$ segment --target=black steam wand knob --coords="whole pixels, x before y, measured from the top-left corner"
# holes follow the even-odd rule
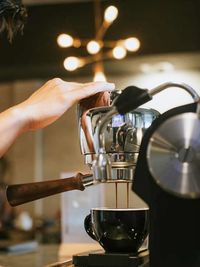
[[[118,113],[121,114],[125,114],[137,108],[143,104],[151,100],[152,98],[152,97],[147,89],[142,89],[135,86],[130,86],[125,89],[122,92],[119,96],[114,103],[114,105],[116,108]]]

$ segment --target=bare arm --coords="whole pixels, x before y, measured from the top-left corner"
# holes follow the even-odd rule
[[[57,120],[60,116],[64,114],[71,106],[80,100],[96,93],[103,91],[110,91],[114,89],[114,84],[110,83],[102,82],[86,83],[86,84],[66,82],[58,78],[54,78],[56,79],[51,80],[46,83],[26,100],[23,102],[5,111],[0,114],[0,157],[4,154],[15,140],[19,136],[23,133],[28,131],[43,128]]]

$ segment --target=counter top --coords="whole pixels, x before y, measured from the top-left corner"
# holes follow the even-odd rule
[[[17,254],[9,253],[0,253],[0,267],[42,267],[51,263],[54,262],[58,261],[58,257],[59,245],[40,245],[37,250],[33,252]]]
[[[74,267],[71,260],[73,255],[81,253],[85,253],[99,250],[100,247],[99,244],[85,243],[68,243],[70,244],[52,245],[39,245],[36,251],[29,253],[19,254],[0,253],[0,267]],[[144,262],[140,267],[145,267],[149,266],[148,262]]]
[[[16,254],[10,253],[0,253],[0,267],[44,267],[71,266],[71,264],[69,265],[65,263],[66,264],[57,264],[57,262],[65,262],[71,259],[74,254],[80,253],[93,250],[96,250],[100,248],[99,244],[95,243],[77,243],[73,244],[69,243],[70,244],[52,245],[39,245],[36,251],[27,253]]]

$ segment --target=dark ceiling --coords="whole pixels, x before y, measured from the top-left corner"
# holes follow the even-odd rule
[[[93,2],[82,2],[82,3],[30,6],[28,9],[29,17],[24,32],[24,36],[17,36],[12,44],[9,44],[4,35],[0,43],[0,81],[19,79],[38,78],[61,77],[70,75],[70,77],[88,74],[90,70],[90,66],[74,73],[67,73],[64,69],[62,63],[65,57],[72,55],[84,55],[83,49],[62,49],[57,46],[56,38],[59,33],[65,32],[81,38],[92,38],[94,35],[94,6]],[[117,6],[119,10],[119,15],[117,19],[110,28],[105,37],[107,39],[114,39],[125,38],[129,36],[137,36],[141,42],[141,50],[132,57],[136,57],[143,55],[183,52],[196,52],[200,51],[200,0],[170,0],[166,1],[156,0],[125,0],[105,1],[101,1],[102,11],[109,5],[113,4]],[[115,63],[120,65],[120,62]]]

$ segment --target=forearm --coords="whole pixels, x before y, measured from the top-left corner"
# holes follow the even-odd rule
[[[12,107],[5,111],[1,113],[0,114],[0,157],[3,156],[8,149],[14,142],[17,137],[27,130],[27,122],[25,110],[21,110],[20,105],[18,106],[19,105]]]
[[[86,98],[99,92],[114,90],[115,85],[111,83],[102,82],[98,82],[83,84],[66,82],[60,79],[56,78],[49,81],[31,95],[28,99],[21,103],[1,113],[0,114],[0,157],[3,156],[8,149],[13,143],[17,137],[21,135],[24,132],[37,129],[46,127],[55,121],[67,111],[71,106],[79,101],[84,98]]]

